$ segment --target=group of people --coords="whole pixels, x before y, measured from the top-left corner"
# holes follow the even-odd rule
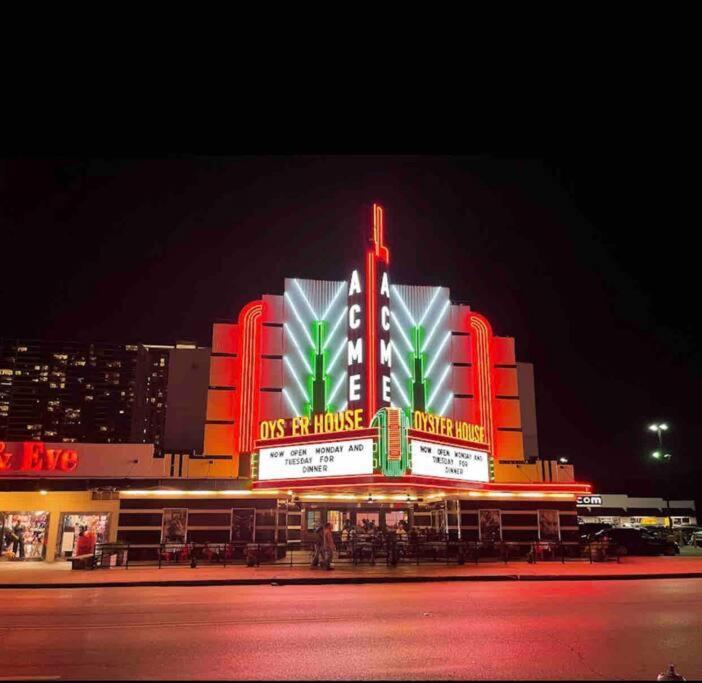
[[[377,544],[382,544],[383,540],[388,541],[390,536],[394,542],[406,542],[408,538],[407,523],[403,520],[398,521],[397,524],[383,532],[372,520],[363,519],[360,524],[353,525],[347,518],[341,532],[341,552],[348,550],[350,544],[361,542]],[[314,548],[311,569],[320,567],[329,570],[334,569],[332,563],[333,555],[336,550],[331,521],[317,528],[314,533]]]
[[[28,529],[18,520],[11,526],[5,526],[4,531],[3,544],[3,552],[7,554],[10,559],[20,559],[18,560],[41,558],[43,541],[41,532],[37,530]]]

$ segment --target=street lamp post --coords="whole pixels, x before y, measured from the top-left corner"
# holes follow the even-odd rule
[[[652,457],[657,460],[661,460],[669,462],[671,458],[671,454],[665,452],[663,445],[663,433],[669,429],[667,423],[657,423],[649,425],[649,430],[657,433],[659,446],[659,450],[653,452]],[[666,469],[666,499],[669,527],[672,532],[673,529],[672,516],[670,507],[671,487],[671,466],[669,463]]]

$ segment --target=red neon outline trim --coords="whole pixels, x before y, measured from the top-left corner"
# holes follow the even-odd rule
[[[238,453],[251,453],[254,449],[254,437],[258,429],[260,370],[261,322],[265,304],[261,301],[252,301],[241,310],[238,320],[240,362],[239,373],[239,381],[237,385],[238,395]]]
[[[478,409],[479,423],[484,427],[489,447],[495,457],[495,437],[493,415],[493,403],[494,399],[493,388],[492,340],[493,336],[490,324],[484,316],[471,311],[469,319],[471,330],[471,339],[473,355],[473,374],[474,394],[478,401]]]
[[[524,492],[539,490],[548,493],[560,493],[585,494],[591,493],[592,488],[591,484],[577,483],[570,484],[526,483],[496,484],[492,482],[460,482],[456,480],[410,475],[394,478],[389,478],[382,475],[359,475],[361,476],[338,477],[333,478],[333,483],[329,483],[330,478],[290,479],[283,479],[255,482],[251,485],[254,489],[263,488],[273,488],[322,489],[354,486],[365,487],[371,486],[390,487],[400,487],[411,486],[423,488],[449,488],[462,491]]]
[[[290,436],[276,439],[263,440],[259,439],[255,442],[257,449],[270,447],[300,444],[352,440],[370,438],[378,438],[378,428],[365,428],[358,430],[351,430],[344,432],[338,432],[315,434],[303,435],[294,437]]]

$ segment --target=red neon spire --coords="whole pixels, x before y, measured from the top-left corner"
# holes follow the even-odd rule
[[[384,243],[384,230],[383,209],[379,204],[373,203],[373,235],[372,240],[376,257],[387,265],[389,265],[389,249]]]

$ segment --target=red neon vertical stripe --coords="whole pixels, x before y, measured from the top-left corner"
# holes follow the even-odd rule
[[[488,322],[484,317],[478,314],[470,313],[470,322],[472,333],[473,360],[475,393],[478,403],[479,422],[484,428],[489,445],[494,456],[494,447],[493,394],[492,339],[492,331]]]
[[[376,299],[375,253],[370,250],[367,254],[366,269],[366,286],[367,320],[366,332],[367,342],[367,398],[368,414],[366,418],[368,425],[375,414],[377,405],[376,358],[376,342],[377,344],[375,315]]]
[[[384,231],[383,210],[381,206],[377,204],[373,204],[373,211],[374,215],[373,218],[374,222],[373,227],[373,238],[376,257],[387,265],[389,265],[389,249],[384,243]]]
[[[377,260],[389,265],[389,250],[384,244],[383,208],[374,202],[373,207],[373,231],[372,235],[373,249],[366,254],[366,301],[367,315],[366,319],[367,371],[367,421],[369,425],[376,412],[378,403],[377,396],[377,332],[376,328],[377,324],[376,310],[377,304]]]
[[[240,313],[238,322],[240,338],[239,351],[241,359],[239,381],[237,387],[239,398],[238,423],[237,427],[239,438],[238,453],[249,453],[253,451],[259,411],[259,398],[258,393],[260,377],[261,322],[264,305],[262,301],[255,301],[246,305]]]

